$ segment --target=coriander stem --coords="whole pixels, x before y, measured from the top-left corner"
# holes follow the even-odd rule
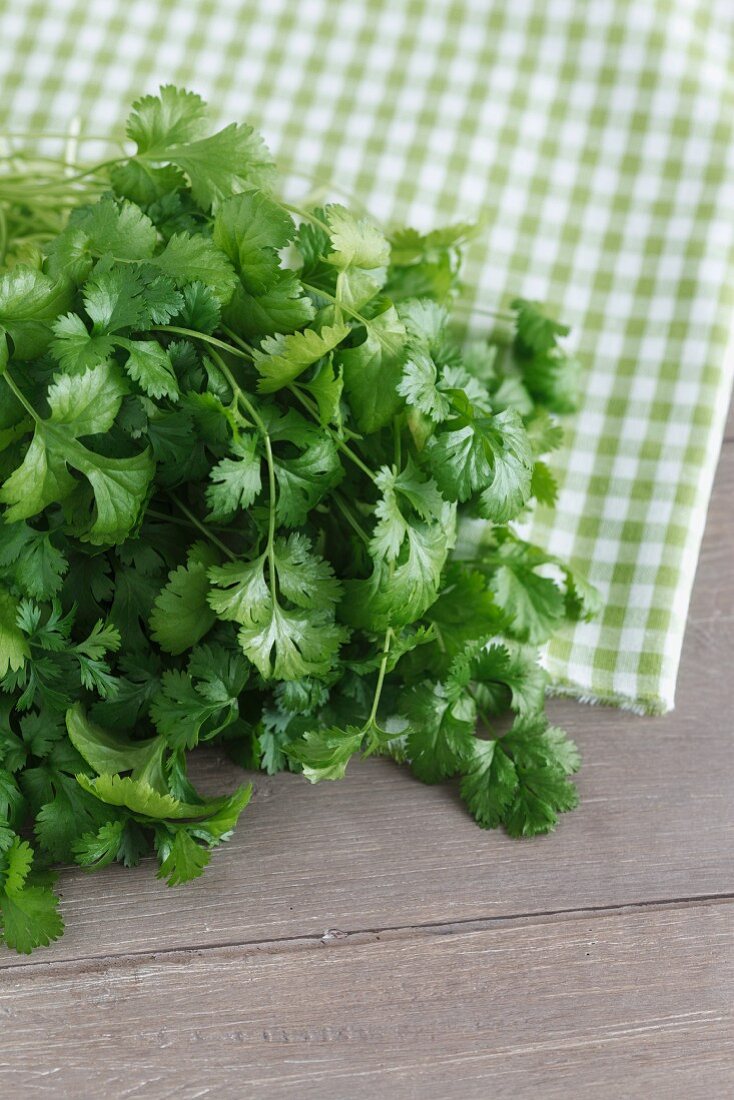
[[[295,381],[288,388],[291,393],[295,396],[313,417],[320,420],[317,409],[307,395],[303,393],[301,382]],[[344,438],[348,439],[361,440],[363,436],[342,424],[341,431],[344,435],[339,435],[340,439]]]
[[[199,340],[219,349],[223,350],[236,357],[249,360],[250,356],[246,355],[238,349],[212,336],[183,327],[167,325],[150,325],[150,331],[156,331],[172,333],[181,335]]]
[[[305,210],[296,205],[290,204],[280,200],[279,205],[285,210],[291,213],[295,214],[303,220],[321,229],[329,235],[331,230],[327,223]]]
[[[269,501],[269,515],[267,553],[269,569],[270,592],[274,607],[278,606],[276,579],[275,552],[274,547],[276,520],[276,485],[274,461],[270,436],[266,426],[255,407],[241,388],[227,365],[217,352],[212,352],[212,356],[227,380],[236,398],[245,409],[263,437],[268,475]]]
[[[33,407],[28,401],[11,376],[7,367],[2,376],[15,397],[36,423],[40,423],[40,418]]]
[[[402,461],[401,417],[396,415],[393,419],[394,447],[394,471],[397,476],[400,472]]]
[[[484,308],[460,302],[454,302],[451,307],[453,311],[458,311],[470,314],[476,313],[484,316],[493,317],[512,323],[516,322],[516,315],[513,311],[496,308]]]
[[[231,561],[236,561],[237,557],[217,536],[213,534],[207,526],[199,520],[193,512],[173,493],[168,493],[169,497],[190,522],[228,557]]]
[[[332,498],[344,517],[355,532],[366,545],[369,545],[369,538],[347,505],[342,499],[340,494],[335,492]]]
[[[393,631],[390,626],[386,631],[383,644],[382,655],[370,714],[366,724],[367,727],[376,723],[376,718],[385,678],[390,647],[393,635]]]
[[[227,334],[230,339],[235,341],[238,345],[252,357],[254,354],[255,349],[245,341],[236,333],[228,327],[222,324],[223,331]]]
[[[330,434],[337,448],[341,450],[374,483],[376,479],[373,473],[352,449],[352,448],[339,437],[338,433],[328,426],[324,429]],[[298,388],[294,386],[289,386],[288,389],[301,403],[309,412],[315,420],[319,420],[317,412],[306,396],[300,392]]]
[[[361,314],[347,306],[336,297],[329,292],[302,281],[301,284],[305,290],[326,298],[339,308],[368,328],[370,327],[370,321]]]
[[[130,159],[128,156],[120,156],[91,166],[71,176],[64,176],[57,180],[47,181],[46,184],[40,184],[34,188],[30,188],[30,193],[34,194],[58,188],[60,184],[64,186],[89,177],[96,174],[109,167],[112,167]],[[64,162],[60,160],[59,163],[63,167]]]

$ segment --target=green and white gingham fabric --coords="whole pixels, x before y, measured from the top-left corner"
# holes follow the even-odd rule
[[[299,169],[360,197],[378,218],[423,226],[484,215],[487,229],[469,251],[466,274],[468,304],[487,309],[519,295],[543,299],[574,325],[576,344],[587,369],[583,409],[568,429],[568,447],[559,459],[563,486],[556,512],[539,511],[531,525],[532,537],[587,572],[602,591],[606,606],[600,621],[570,629],[551,644],[546,658],[557,690],[657,712],[671,708],[689,599],[734,371],[729,337],[734,288],[734,4],[726,0],[129,0],[17,0],[0,6],[0,129],[64,129],[78,116],[85,132],[105,133],[123,119],[130,100],[164,82],[183,83],[205,95],[220,120],[246,119],[262,130],[285,169]],[[477,335],[486,330],[487,318],[477,310],[470,326]]]

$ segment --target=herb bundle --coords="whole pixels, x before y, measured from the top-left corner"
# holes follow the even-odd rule
[[[27,179],[12,161],[0,181],[0,688],[0,923],[6,944],[24,953],[59,936],[63,928],[50,867],[70,860],[88,868],[135,864],[152,849],[170,886],[200,876],[214,846],[230,836],[252,787],[215,799],[200,797],[187,776],[187,753],[215,738],[245,768],[302,772],[311,781],[341,778],[353,755],[388,754],[429,784],[458,774],[462,798],[480,825],[520,836],[547,832],[575,802],[576,747],[544,717],[545,678],[537,650],[563,621],[593,615],[596,594],[562,563],[521,539],[511,525],[534,500],[553,504],[556,482],[542,458],[562,436],[552,414],[572,408],[575,366],[558,341],[568,332],[530,301],[513,302],[511,337],[461,348],[449,322],[467,226],[389,234],[340,205],[297,210],[276,198],[274,166],[258,134],[241,124],[209,134],[204,103],[193,93],[168,87],[135,103],[126,129],[136,151],[93,168]],[[472,516],[483,520],[481,539],[461,535]]]

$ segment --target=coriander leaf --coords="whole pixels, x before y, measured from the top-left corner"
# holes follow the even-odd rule
[[[182,303],[179,313],[178,322],[185,327],[207,334],[213,333],[220,323],[220,301],[210,287],[198,280],[184,286],[182,292]]]
[[[100,827],[96,833],[91,832],[86,833],[75,842],[73,849],[76,862],[82,866],[91,869],[100,869],[109,865],[119,857],[123,841],[124,821],[110,821]]]
[[[248,509],[262,490],[261,458],[258,452],[258,440],[256,436],[246,434],[231,443],[231,450],[236,458],[224,457],[210,471],[211,484],[207,485],[206,494],[211,519],[225,519],[233,515],[239,508]]]
[[[461,796],[479,825],[488,829],[496,828],[504,818],[514,800],[518,787],[518,776],[513,761],[503,750],[499,741],[474,739],[473,754],[460,788]]]
[[[365,219],[358,220],[344,207],[333,203],[325,210],[332,250],[326,260],[342,271],[355,267],[371,270],[385,267],[389,260],[390,248],[388,241],[377,227]]]
[[[169,794],[158,792],[143,780],[105,774],[92,778],[80,773],[76,778],[80,787],[106,805],[126,808],[144,823],[148,821],[169,821],[190,820],[194,822],[202,822],[229,807],[234,799],[245,794],[249,788],[242,788],[234,796],[206,800],[196,804],[182,802]]]
[[[556,346],[558,338],[569,334],[569,327],[547,316],[541,303],[520,298],[516,298],[511,303],[511,308],[517,312],[517,338],[524,348],[531,352],[546,352]]]
[[[462,652],[467,643],[499,633],[504,616],[495,603],[484,576],[459,562],[454,562],[447,568],[444,585],[437,600],[426,612],[426,617],[433,625],[440,639],[443,658],[441,662],[442,668],[447,668],[453,658]]]
[[[405,398],[407,403],[416,408],[436,423],[446,420],[451,414],[451,405],[448,395],[438,388],[438,375],[436,365],[427,353],[420,351],[415,351],[405,365],[402,378],[397,388],[399,394]]]
[[[202,283],[206,285],[221,305],[225,305],[231,298],[237,284],[237,277],[235,272],[224,253],[208,238],[179,232],[171,237],[162,252],[148,261],[170,278],[180,287],[193,283]]]
[[[289,610],[267,599],[267,613],[240,627],[238,638],[244,653],[254,664],[264,679],[295,680],[309,676],[321,677],[329,673],[342,643],[346,637],[344,629],[335,624],[327,612],[299,609]]]
[[[407,747],[412,769],[423,782],[432,783],[454,774],[464,767],[472,752],[476,719],[476,709],[473,699],[454,684],[423,682],[401,698],[401,707],[410,722]]]
[[[455,535],[455,509],[444,504],[443,521],[439,523],[416,522],[407,528],[405,542],[396,563],[374,562],[371,576],[366,580],[347,580],[344,585],[345,596],[339,611],[345,622],[354,627],[377,633],[382,632],[388,628],[406,625],[422,616],[437,598],[443,569]]]
[[[38,270],[19,264],[0,275],[0,338],[6,333],[12,341],[12,353],[14,358],[21,360],[31,360],[43,353],[51,340],[52,332],[51,325],[56,317],[67,310],[71,303],[71,287],[63,277],[55,280]]]
[[[107,458],[93,453],[76,442],[73,447],[67,442],[67,462],[86,477],[92,488],[95,506],[92,525],[81,536],[96,546],[120,542],[127,536],[135,525],[154,471],[154,464],[148,451],[123,459]]]
[[[369,322],[363,342],[353,347],[339,349],[337,360],[343,371],[345,392],[357,426],[361,432],[374,432],[389,423],[403,404],[399,389],[405,355],[405,329],[392,305],[388,305]]]
[[[248,667],[240,654],[228,652],[220,647],[204,647],[193,650],[187,673],[172,669],[164,672],[159,693],[154,697],[151,708],[151,717],[159,732],[173,749],[192,749],[199,740],[212,738],[236,720],[239,713],[238,698],[245,686],[248,676]]]
[[[494,416],[475,416],[470,408],[460,412],[454,419],[445,423],[440,431],[429,440],[428,449],[432,472],[442,492],[451,499],[465,501],[474,493],[479,493],[478,503],[482,515],[499,523],[505,522],[517,515],[529,498],[531,486],[532,460],[529,442],[522,422],[515,410],[506,410]]]
[[[99,774],[131,771],[136,776],[145,775],[150,782],[160,764],[160,757],[163,746],[159,738],[136,741],[111,733],[88,718],[81,704],[77,703],[66,712],[66,727],[70,740],[85,761]]]
[[[16,584],[24,594],[37,599],[45,599],[57,595],[62,586],[64,576],[69,566],[68,560],[54,544],[50,532],[38,531],[21,521],[15,524],[0,524],[0,570],[8,570]]]
[[[70,373],[77,373],[108,359],[114,350],[114,340],[103,332],[90,334],[81,316],[70,313],[57,319],[53,324],[54,338],[51,343],[51,352],[64,370]]]
[[[145,95],[135,102],[126,124],[126,135],[137,144],[139,153],[165,153],[169,146],[196,140],[207,133],[206,103],[197,94],[171,85],[160,86],[158,95]]]
[[[227,255],[237,271],[246,290],[253,294],[260,294],[272,287],[276,281],[279,268],[278,250],[284,247],[294,236],[295,226],[289,214],[278,204],[259,191],[247,191],[230,198],[220,205],[214,220],[213,241]]]
[[[542,712],[547,681],[547,675],[538,662],[537,651],[513,644],[492,642],[467,655],[467,676],[478,686],[480,703],[494,713],[502,713],[509,706],[523,717]]]
[[[205,209],[215,207],[232,194],[254,187],[267,186],[272,177],[273,166],[263,141],[251,126],[232,124],[211,136],[202,136],[204,107],[198,96],[164,85],[157,96],[148,96],[138,101],[128,122],[127,133],[138,145],[137,159],[141,162],[171,163],[183,170],[189,179],[194,199]]]
[[[505,615],[505,629],[520,641],[541,645],[549,637],[559,623],[564,613],[564,597],[558,586],[549,578],[536,573],[532,564],[524,559],[521,551],[504,554],[503,563],[497,568],[490,580],[490,585],[495,601]]]
[[[117,201],[109,196],[104,196],[97,202],[80,208],[74,211],[70,220],[70,226],[83,232],[87,238],[87,248],[94,254],[100,256],[108,254],[122,260],[138,260],[150,257],[156,245],[157,235],[152,222],[134,203],[125,200]]]
[[[534,455],[540,456],[557,449],[563,444],[563,429],[554,417],[544,409],[536,409],[531,416],[524,421]]]
[[[364,737],[363,731],[353,726],[348,726],[343,730],[335,727],[308,731],[298,740],[287,746],[288,756],[300,764],[306,778],[313,783],[323,780],[343,779],[349,759],[359,751]]]
[[[203,557],[190,555],[187,564],[179,566],[169,573],[168,582],[161,590],[155,600],[150,618],[150,626],[153,639],[167,652],[177,655],[194,645],[208,632],[215,622],[215,616],[207,601],[209,586],[206,569],[213,564],[213,556],[207,550]]]
[[[3,888],[8,895],[16,895],[23,890],[29,875],[33,860],[33,851],[27,841],[22,841],[15,835],[10,846],[4,850],[0,859],[0,866],[4,865],[4,869],[0,871],[0,882],[4,876]]]
[[[344,387],[343,368],[334,369],[332,358],[328,356],[321,364],[311,380],[305,383],[301,380],[298,384],[316,401],[319,414],[319,421],[322,427],[327,427],[334,424],[340,432],[343,427],[341,400]]]
[[[283,458],[276,454],[274,465],[278,491],[276,514],[278,521],[288,527],[295,527],[305,522],[308,514],[321,498],[342,480],[343,470],[335,445],[329,436],[323,436],[310,445],[295,458]]]
[[[521,368],[526,386],[533,397],[555,411],[561,413],[571,411],[576,407],[579,366],[576,360],[568,356],[558,344],[558,338],[568,335],[570,329],[548,317],[539,303],[517,298],[512,303],[512,308],[517,311],[516,334],[513,347],[517,361]]]
[[[288,385],[308,368],[335,348],[349,333],[349,326],[342,324],[326,326],[318,333],[311,329],[289,335],[268,336],[262,341],[261,348],[254,351],[254,364],[261,377],[257,387],[261,392],[272,393]]]
[[[167,847],[165,856],[162,860],[156,878],[166,878],[169,888],[192,880],[200,876],[211,859],[211,852],[194,841],[187,830],[179,827],[176,831],[170,847]]]
[[[572,621],[590,621],[597,617],[601,610],[603,605],[600,592],[587,580],[576,571],[562,565],[566,583],[565,611],[568,616]]]
[[[12,893],[0,893],[0,907],[1,931],[6,944],[20,953],[30,954],[33,949],[42,946],[46,946],[60,937],[64,929],[64,923],[58,911],[58,899],[49,885],[25,886],[22,890]]]
[[[83,474],[89,482],[94,496],[95,512],[80,533],[96,544],[122,541],[134,525],[154,471],[149,452],[145,451],[126,459],[108,458],[93,452],[79,442],[78,437],[102,433],[110,429],[119,408],[125,389],[117,368],[104,363],[77,376],[60,375],[49,389],[47,399],[52,413],[49,419],[36,421],[34,437],[22,463],[5,482],[0,491],[0,501],[9,505],[5,520],[12,522],[35,515],[50,503],[66,501],[79,484],[67,470],[68,465]]]
[[[155,341],[118,339],[118,344],[126,349],[129,353],[124,365],[128,375],[150,396],[156,398],[167,397],[175,402],[178,398],[179,391],[175,372],[168,352]]]
[[[285,539],[277,539],[274,548],[274,558],[278,583],[283,595],[299,608],[323,608],[333,606],[338,602],[341,591],[340,583],[335,577],[331,565],[322,558],[314,554],[309,540],[302,533],[292,533]]]
[[[67,375],[58,375],[48,391],[48,402],[51,412],[50,424],[68,427],[73,438],[105,433],[111,428],[120,406],[121,400],[127,389],[117,368],[108,364],[102,364],[73,378]]]
[[[316,313],[312,302],[293,271],[281,270],[274,285],[262,294],[252,296],[242,285],[238,286],[223,316],[224,322],[239,335],[249,340],[257,340],[267,336],[291,333],[312,321]]]
[[[249,562],[229,562],[221,566],[212,566],[207,573],[213,586],[207,597],[209,605],[219,618],[244,624],[259,619],[268,614],[270,605],[270,592],[265,577],[265,554]]]
[[[27,641],[17,624],[18,601],[5,589],[0,586],[0,676],[4,676],[9,670],[16,671],[22,668],[30,653]]]
[[[558,485],[554,474],[546,464],[540,461],[536,461],[533,467],[531,482],[531,495],[537,499],[539,503],[551,507],[555,505],[558,495]]]
[[[376,523],[370,543],[370,551],[373,557],[393,561],[397,558],[409,531],[413,518],[411,510],[423,519],[442,521],[445,505],[434,481],[424,479],[419,473],[411,458],[407,461],[406,467],[398,474],[388,467],[382,467],[376,476],[376,484],[383,494],[375,509]]]

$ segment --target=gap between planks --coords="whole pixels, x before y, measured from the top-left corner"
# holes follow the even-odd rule
[[[76,1098],[147,1096],[159,1100],[194,1100],[208,1096],[229,1100],[375,1100],[514,1100],[542,1095],[550,1100],[593,1095],[604,1100],[662,1095],[689,1100],[731,1095],[734,1061],[731,990],[734,965],[734,928],[731,903],[634,907],[634,911],[517,921],[376,937],[309,945],[310,950],[244,951],[240,948],[193,949],[80,967],[70,963],[50,972],[7,971],[0,980],[0,1013],[3,1023],[0,1078],[7,1096]]]
[[[83,965],[86,972],[128,960],[157,960],[166,957],[186,957],[194,954],[198,959],[210,952],[238,951],[242,956],[287,953],[317,949],[431,937],[450,937],[513,927],[530,928],[563,920],[588,920],[597,917],[612,917],[648,911],[663,912],[726,905],[734,902],[734,892],[677,898],[664,898],[617,905],[606,905],[534,911],[501,916],[449,921],[416,922],[404,925],[390,925],[346,931],[336,928],[327,928],[323,934],[297,935],[278,938],[243,940],[196,945],[176,946],[73,956],[58,960],[43,960],[34,955],[21,969],[11,964],[0,963],[0,995],[2,991],[3,974],[63,972],[67,968],[74,970]]]

